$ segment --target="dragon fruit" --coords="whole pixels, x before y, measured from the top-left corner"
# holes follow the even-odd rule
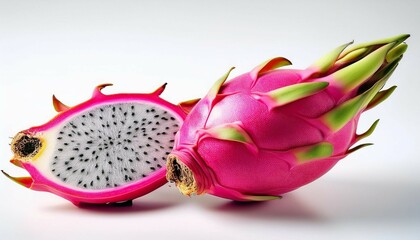
[[[173,147],[175,135],[182,123],[193,102],[189,102],[176,106],[160,98],[166,84],[149,94],[121,94],[105,95],[100,90],[112,84],[104,84],[95,88],[92,98],[74,107],[68,107],[53,96],[53,106],[59,114],[44,125],[33,127],[18,133],[12,140],[11,147],[14,154],[12,163],[27,170],[32,177],[13,177],[2,171],[8,177],[14,181],[26,187],[34,190],[51,192],[64,198],[79,206],[82,203],[97,204],[118,203],[127,205],[131,204],[131,200],[148,193],[166,183],[165,175],[166,171],[165,165],[167,156]]]
[[[204,98],[198,102],[187,117],[176,138],[174,149],[168,157],[167,166],[167,179],[175,183],[181,192],[186,195],[208,193],[221,197],[241,201],[261,201],[279,198],[281,194],[287,193],[313,181],[327,172],[341,159],[353,152],[371,144],[367,143],[356,146],[354,144],[372,133],[377,125],[377,120],[365,133],[357,134],[356,129],[360,115],[365,111],[374,107],[387,98],[394,90],[396,86],[380,91],[396,67],[407,47],[404,42],[410,35],[401,35],[394,37],[349,47],[350,43],[338,47],[305,70],[281,69],[276,68],[291,64],[286,58],[280,57],[266,61],[252,70],[225,83],[230,71],[219,79]]]

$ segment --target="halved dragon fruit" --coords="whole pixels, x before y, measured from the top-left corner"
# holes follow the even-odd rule
[[[224,84],[230,71],[216,82],[205,98],[198,102],[186,119],[177,137],[174,149],[169,156],[167,164],[167,179],[175,182],[180,191],[186,195],[207,193],[226,198],[242,201],[275,199],[280,195],[298,188],[317,179],[333,167],[338,161],[354,151],[370,144],[362,144],[351,148],[355,143],[371,134],[377,125],[377,120],[364,134],[356,134],[357,124],[360,116],[364,111],[372,108],[388,97],[396,87],[380,91],[396,67],[407,47],[403,42],[410,35],[402,35],[350,47],[344,44],[322,58],[306,70],[295,70],[291,69],[275,70],[276,68],[291,64],[287,59],[280,57],[265,62],[251,71]]]
[[[24,186],[34,190],[50,192],[69,200],[75,204],[86,203],[100,204],[124,202],[129,203],[133,199],[148,193],[166,183],[165,174],[166,158],[173,146],[175,134],[180,127],[192,102],[176,106],[160,98],[166,84],[149,94],[120,94],[106,95],[102,93],[101,89],[112,84],[104,84],[95,88],[92,98],[74,107],[67,107],[53,96],[53,104],[59,114],[44,125],[33,127],[18,133],[12,140],[11,147],[14,154],[12,163],[27,170],[32,177],[13,177],[2,171],[7,177]]]

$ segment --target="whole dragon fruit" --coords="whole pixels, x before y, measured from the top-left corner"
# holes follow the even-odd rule
[[[380,91],[396,67],[407,47],[404,42],[410,35],[402,35],[394,37],[349,47],[350,43],[338,47],[305,70],[274,70],[279,67],[291,64],[287,59],[280,57],[266,61],[249,72],[225,83],[230,71],[216,82],[207,95],[195,106],[186,119],[176,138],[174,149],[168,157],[167,166],[167,178],[175,183],[181,192],[186,195],[207,193],[226,198],[242,201],[260,201],[278,198],[281,194],[291,191],[315,180],[327,172],[341,159],[352,152],[370,144],[363,144],[353,147],[355,143],[371,134],[377,125],[377,120],[364,134],[356,134],[357,123],[361,114],[365,111],[374,107],[387,98],[393,91],[395,87]]]
[[[174,144],[174,137],[193,102],[176,106],[160,98],[166,84],[149,94],[120,94],[106,95],[102,93],[101,89],[112,84],[104,84],[95,88],[92,98],[74,107],[67,107],[53,96],[53,104],[59,114],[44,125],[33,127],[18,133],[12,140],[11,147],[14,154],[12,163],[27,170],[32,177],[13,177],[2,171],[8,177],[14,181],[30,189],[50,192],[69,200],[77,206],[81,203],[102,204],[110,203],[131,204],[131,200],[158,188],[165,183],[166,159]]]

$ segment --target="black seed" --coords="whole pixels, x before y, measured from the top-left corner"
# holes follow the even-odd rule
[[[147,160],[145,161],[147,164],[151,164],[151,162]]]
[[[81,159],[84,155],[85,154],[79,154],[79,156]]]
[[[91,117],[95,116],[91,113],[89,113],[89,116]]]
[[[148,109],[146,109],[146,112],[149,113],[151,111]]]
[[[157,167],[159,168],[163,167],[159,164],[157,164]]]
[[[112,114],[112,118],[115,118],[115,114]]]
[[[64,164],[64,165],[68,165],[69,163],[69,161],[65,161]]]
[[[100,166],[96,163],[95,166],[96,169]]]
[[[170,117],[170,119],[174,121],[176,119],[174,117]]]
[[[87,184],[83,184],[83,187],[86,188],[87,188]]]
[[[99,182],[100,178],[98,175],[96,178]]]
[[[107,176],[105,177],[106,181],[109,181],[109,177]]]
[[[95,155],[96,153],[95,149],[93,152],[92,150],[92,155]]]
[[[154,142],[160,144],[160,141],[156,140],[154,140]]]
[[[79,148],[73,148],[74,151],[79,151]]]
[[[78,183],[79,186],[82,182],[82,180],[79,180]]]
[[[154,118],[158,118],[160,116],[158,115],[154,115]]]
[[[57,140],[61,140],[62,138],[63,137],[58,137]]]
[[[133,169],[131,169],[129,170],[133,173],[135,173],[137,172]]]
[[[153,108],[149,111],[154,112],[155,112],[155,108],[154,110]]]
[[[65,182],[66,182],[67,178],[65,178],[61,179]]]
[[[72,167],[68,167],[66,170],[68,171],[72,169]]]
[[[160,125],[160,121],[159,123],[158,121],[154,124],[159,125]]]
[[[126,116],[127,116],[127,112],[124,112],[123,115]]]
[[[145,150],[143,153],[144,155],[148,155],[148,154]]]
[[[152,146],[148,143],[145,145],[148,147]]]
[[[164,117],[160,118],[165,121],[168,121],[168,118]]]
[[[157,169],[154,167],[150,167],[151,170],[154,171]]]
[[[91,141],[87,141],[87,144],[92,144],[94,142],[90,140]]]
[[[146,177],[148,175],[142,174],[142,177]]]
[[[107,164],[112,165],[112,162],[110,161],[107,162],[109,163]]]
[[[132,159],[128,159],[130,160],[128,161],[132,163],[134,161]]]
[[[85,147],[85,150],[89,150],[90,148],[89,147]]]
[[[152,128],[151,131],[154,131],[158,128]]]
[[[90,186],[93,186],[93,181],[91,181],[90,184]]]
[[[81,173],[85,172],[85,169],[81,169],[80,171]]]
[[[55,172],[56,170],[57,169],[52,169],[52,172]]]
[[[65,146],[68,146],[68,143],[64,143]]]
[[[59,151],[63,151],[63,149],[61,148],[56,149]]]
[[[132,132],[128,132],[125,134],[130,135],[132,134]]]

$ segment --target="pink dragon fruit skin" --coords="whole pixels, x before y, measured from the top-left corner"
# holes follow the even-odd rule
[[[80,140],[85,136],[87,141],[91,141],[89,145],[83,145],[86,141],[79,141],[77,146],[80,150],[85,150],[84,155],[90,152],[96,152],[87,158],[70,155],[77,153],[72,149],[60,149],[58,145],[58,139],[67,135],[57,131],[65,131],[63,125],[73,126],[76,117],[102,111],[113,106],[124,106],[119,104],[132,104],[132,109],[144,106],[158,110],[162,109],[167,116],[172,118],[173,125],[182,123],[192,103],[176,105],[171,104],[159,97],[165,88],[166,84],[149,94],[129,93],[106,95],[102,93],[101,89],[112,84],[104,84],[95,88],[92,98],[73,107],[66,106],[53,96],[53,106],[59,114],[51,120],[45,124],[27,129],[18,133],[14,138],[11,145],[14,156],[11,163],[28,171],[31,177],[13,177],[2,171],[7,177],[23,186],[32,190],[50,192],[67,199],[79,207],[81,203],[96,204],[102,204],[124,202],[131,202],[131,200],[153,191],[167,182],[165,177],[166,169],[163,163],[162,168],[150,170],[145,174],[118,186],[114,185],[98,188],[90,187],[82,183],[78,185],[69,183],[69,179],[76,177],[97,179],[103,181],[105,177],[111,178],[118,176],[119,169],[113,169],[118,161],[104,154],[108,147],[101,148],[100,138],[95,140],[87,136],[95,129],[105,137],[104,129],[109,126],[98,126],[99,124],[90,125],[88,120],[79,123],[78,129],[82,128]],[[135,129],[131,126],[126,128],[119,122],[114,124],[120,127],[113,130],[123,130],[132,129],[128,139],[121,140],[123,146],[128,142],[140,142],[147,137],[137,137],[137,133],[141,126]],[[134,158],[129,160],[127,156],[135,154],[125,153],[122,148],[112,148],[117,158],[121,156],[120,161],[126,161],[121,169],[121,174],[129,168],[130,164],[137,162]],[[89,120],[97,123],[101,120],[109,122],[112,127],[111,114],[106,114],[94,116]],[[58,165],[67,168],[72,171],[65,179],[55,175]],[[149,152],[148,156],[139,157],[138,162],[149,161],[147,157],[156,153],[160,148]],[[133,168],[130,173],[125,173],[127,178],[139,173],[141,169]],[[136,117],[134,110],[129,115],[133,114],[133,120],[141,123],[142,116]],[[115,113],[120,120],[127,119],[126,115]],[[71,130],[73,135],[77,135],[79,130]],[[114,141],[116,146],[118,140],[109,137],[110,141]],[[80,164],[84,164],[88,167],[80,168]],[[173,140],[169,140],[169,145],[173,145]],[[165,149],[161,151],[170,151],[169,147]],[[56,163],[53,162],[55,158],[59,158]],[[101,157],[95,159],[94,154]],[[138,150],[126,149],[133,152]],[[151,159],[149,164],[154,164]],[[95,169],[98,175],[94,175]],[[64,145],[69,145],[70,141]],[[111,169],[114,175],[111,175]]]
[[[281,57],[268,60],[252,70],[225,83],[230,71],[216,82],[204,99],[200,100],[187,117],[177,136],[174,149],[168,157],[167,166],[167,180],[174,182],[184,195],[207,193],[221,197],[241,201],[258,201],[274,199],[313,181],[327,172],[340,160],[352,152],[371,144],[363,144],[353,147],[355,143],[371,134],[377,125],[377,120],[364,134],[355,134],[360,114],[377,105],[388,97],[396,87],[380,91],[396,67],[407,47],[403,41],[410,35],[402,35],[394,37],[349,47],[350,43],[340,46],[305,70],[275,69],[290,64],[288,60]]]

